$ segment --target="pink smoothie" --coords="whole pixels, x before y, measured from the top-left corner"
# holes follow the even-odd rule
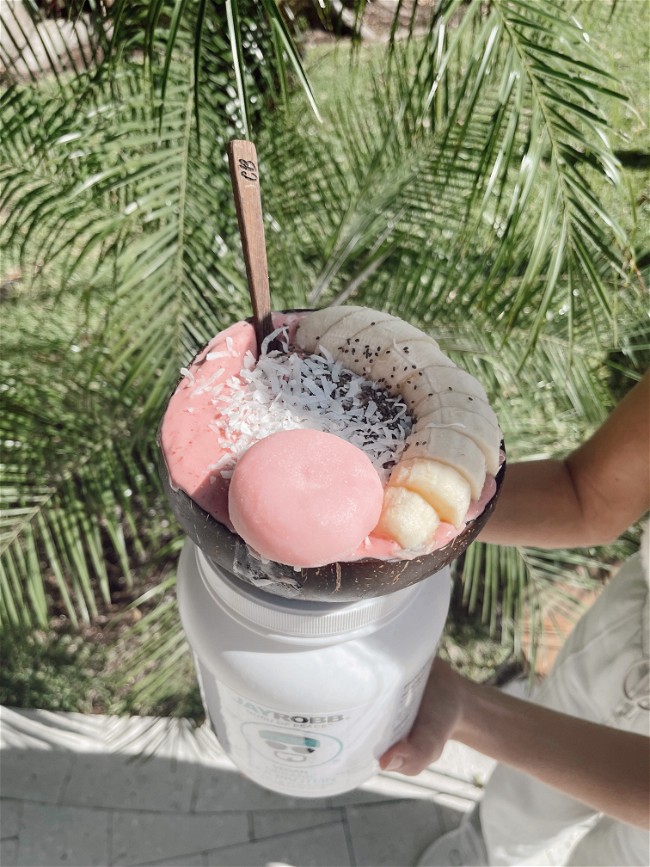
[[[236,533],[236,522],[244,530],[241,506],[231,515],[228,499],[232,476],[239,463],[258,435],[255,429],[245,431],[245,435],[234,430],[229,416],[243,401],[242,395],[247,387],[245,373],[254,367],[259,354],[252,323],[238,322],[215,336],[187,368],[182,370],[183,378],[170,400],[161,427],[161,443],[172,487],[183,490],[203,509]],[[367,487],[359,496],[367,505],[364,519],[355,527],[353,535],[365,532],[354,545],[347,537],[343,546],[335,544],[336,531],[332,536],[314,526],[312,536],[314,558],[328,562],[366,558],[397,559],[417,556],[401,550],[396,542],[374,536],[366,527],[373,528],[379,516],[370,521],[376,510],[378,475],[373,470],[364,483]],[[340,527],[341,489],[334,484],[331,497],[323,498],[322,490],[315,490],[310,507],[315,515],[321,513],[321,525],[331,528]],[[497,489],[494,477],[488,476],[479,500],[471,504],[467,521],[481,513]],[[290,545],[265,547],[266,553],[255,546],[252,539],[245,539],[260,555],[299,567],[303,564],[280,556],[283,552],[291,558]],[[431,550],[443,547],[463,530],[442,522],[438,528]],[[273,313],[274,327],[288,326],[291,341],[300,314],[281,314]],[[267,502],[279,504],[282,473],[275,473],[272,484],[275,493]],[[259,441],[268,437],[268,432],[259,430]]]

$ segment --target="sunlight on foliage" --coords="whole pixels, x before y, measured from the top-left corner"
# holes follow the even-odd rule
[[[3,483],[0,519],[0,621],[8,628],[46,627],[54,614],[79,627],[114,609],[119,593],[143,609],[141,649],[129,666],[140,671],[138,708],[154,707],[187,654],[173,603],[173,578],[158,582],[178,551],[180,536],[163,500],[158,479],[157,428],[180,369],[215,332],[250,313],[226,157],[226,142],[249,133],[256,141],[260,162],[272,296],[276,309],[350,302],[391,310],[433,333],[452,358],[483,381],[500,418],[510,459],[563,454],[595,427],[648,363],[647,293],[642,276],[648,250],[634,248],[645,209],[616,152],[624,132],[611,126],[610,115],[629,109],[633,84],[617,80],[615,65],[594,46],[590,33],[592,4],[503,0],[438,3],[426,35],[380,46],[303,51],[280,4],[210,0],[120,1],[107,7],[94,2],[68,27],[63,56],[55,58],[52,37],[26,44],[10,4],[0,13],[12,39],[3,48],[4,73],[0,98],[0,242],[5,250],[0,278],[5,329],[2,397]],[[515,644],[522,611],[557,576],[593,575],[599,552],[549,555],[476,546],[457,567],[468,607],[498,636]],[[31,0],[24,12],[39,23],[42,13]],[[333,30],[329,2],[318,12]]]

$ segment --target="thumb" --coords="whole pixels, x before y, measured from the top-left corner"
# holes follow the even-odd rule
[[[460,712],[462,686],[466,682],[445,663],[437,658],[433,664],[414,724],[408,736],[391,746],[381,758],[380,765],[384,770],[399,770],[402,774],[415,775],[439,758],[446,743],[453,735]]]
[[[401,769],[408,757],[409,748],[408,741],[402,740],[393,745],[380,757],[379,762],[381,769],[385,771],[397,771]]]
[[[397,771],[406,775],[417,775],[430,764],[439,758],[442,751],[440,741],[430,733],[422,732],[413,732],[409,738],[398,742],[389,749],[380,759],[380,767],[386,771]]]

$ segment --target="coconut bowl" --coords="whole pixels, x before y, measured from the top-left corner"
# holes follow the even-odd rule
[[[495,506],[504,477],[506,465],[502,464],[496,478],[496,492],[481,514],[467,523],[461,533],[445,546],[425,555],[406,560],[391,560],[365,559],[332,563],[316,568],[295,569],[291,566],[270,561],[261,561],[253,555],[244,540],[200,507],[182,490],[172,488],[164,459],[161,452],[161,476],[164,490],[175,516],[185,533],[202,551],[208,560],[221,570],[270,594],[310,601],[328,601],[348,602],[389,594],[419,582],[444,568],[461,555],[478,534],[488,520]]]
[[[172,487],[159,436],[158,436],[160,473],[164,490],[174,515],[187,535],[215,566],[242,581],[270,594],[310,601],[334,601],[347,602],[389,594],[421,581],[442,569],[460,556],[477,536],[490,517],[500,492],[506,468],[504,460],[496,477],[496,492],[481,514],[469,521],[461,532],[448,544],[427,554],[410,559],[394,560],[381,560],[370,558],[353,561],[334,562],[321,567],[297,569],[288,565],[258,559],[241,537],[201,508],[185,491]]]

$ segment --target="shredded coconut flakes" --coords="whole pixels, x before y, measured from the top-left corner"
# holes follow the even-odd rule
[[[307,355],[289,348],[286,328],[279,328],[265,339],[256,365],[246,355],[239,377],[232,377],[226,382],[230,392],[222,396],[223,382],[215,387],[211,383],[204,386],[218,410],[218,417],[209,425],[231,452],[209,469],[219,471],[223,478],[229,479],[239,458],[254,443],[274,433],[291,429],[310,428],[334,434],[361,448],[371,460],[384,483],[400,457],[413,424],[406,406],[398,397],[389,394],[377,385],[346,369],[323,348],[319,354]]]

